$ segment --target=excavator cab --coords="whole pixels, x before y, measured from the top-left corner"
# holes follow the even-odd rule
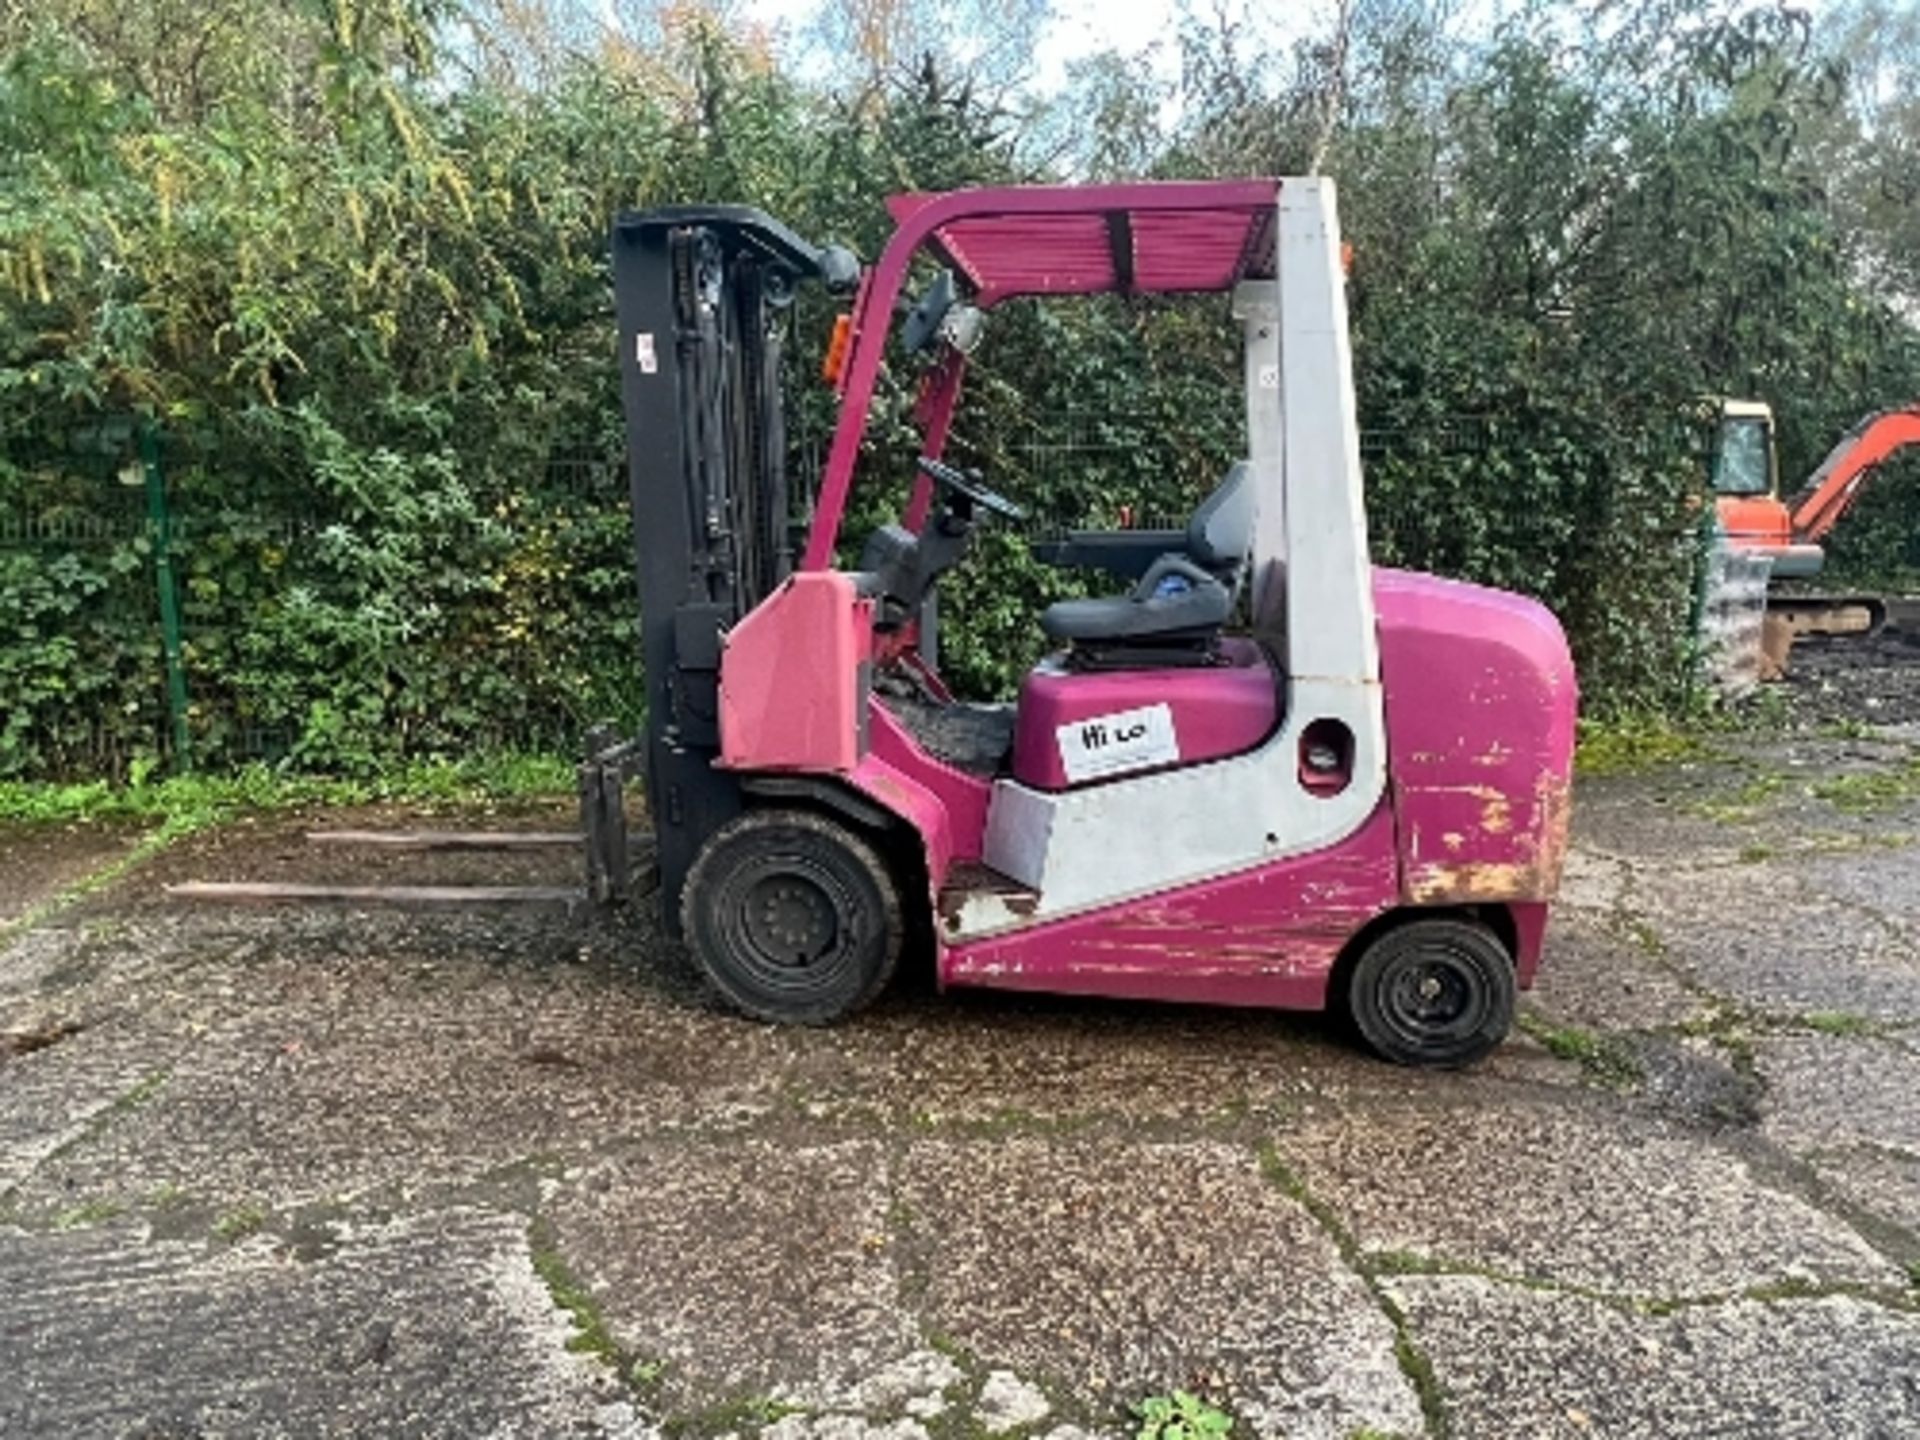
[[[1717,496],[1778,498],[1778,467],[1771,409],[1762,403],[1728,401],[1722,403],[1713,461],[1713,487]]]
[[[1773,560],[1772,576],[1777,579],[1809,578],[1819,573],[1825,561],[1821,546],[1796,538],[1791,510],[1780,496],[1775,424],[1772,409],[1763,402],[1727,399],[1719,403],[1711,476],[1719,524],[1729,545],[1739,551],[1768,555]]]
[[[1869,414],[1843,435],[1793,495],[1781,496],[1773,412],[1764,402],[1731,400],[1720,401],[1711,480],[1719,519],[1729,546],[1772,556],[1774,579],[1799,579],[1819,574],[1824,562],[1823,540],[1850,509],[1881,465],[1908,447],[1920,446],[1920,405]]]
[[[1908,447],[1920,445],[1920,406],[1869,414],[1842,437],[1794,495],[1781,498],[1773,413],[1763,402],[1726,400],[1719,403],[1711,477],[1721,541],[1732,550],[1771,559],[1771,580],[1803,580],[1818,575],[1825,565],[1824,538],[1846,514],[1882,463]],[[1887,606],[1883,598],[1871,595],[1815,595],[1794,590],[1770,592],[1763,635],[1764,679],[1785,673],[1795,637],[1807,634],[1852,635],[1877,633],[1887,622]]]

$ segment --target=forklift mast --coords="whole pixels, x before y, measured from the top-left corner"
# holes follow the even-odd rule
[[[655,834],[664,924],[678,935],[678,893],[700,842],[741,809],[738,781],[711,763],[719,749],[718,679],[722,633],[763,600],[792,570],[795,515],[787,479],[781,376],[781,318],[800,282],[818,280],[837,293],[854,287],[859,266],[844,249],[815,247],[757,209],[735,206],[688,206],[623,214],[614,222],[612,246],[639,593],[646,715],[637,766],[644,774]]]

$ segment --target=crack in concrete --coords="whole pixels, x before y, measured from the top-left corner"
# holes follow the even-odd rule
[[[1366,1254],[1354,1235],[1328,1203],[1316,1196],[1271,1143],[1264,1143],[1255,1150],[1261,1173],[1300,1207],[1330,1239],[1343,1265],[1359,1280],[1393,1332],[1396,1363],[1419,1401],[1425,1433],[1431,1440],[1449,1440],[1453,1429],[1445,1392],[1405,1312],[1366,1264]]]
[[[1920,1294],[1910,1287],[1906,1289],[1849,1281],[1809,1281],[1790,1278],[1734,1290],[1664,1295],[1602,1289],[1573,1282],[1520,1274],[1470,1262],[1405,1251],[1359,1251],[1359,1264],[1385,1281],[1399,1276],[1473,1278],[1535,1293],[1570,1296],[1602,1304],[1627,1315],[1662,1316],[1684,1309],[1700,1309],[1742,1303],[1783,1304],[1845,1296],[1901,1314],[1920,1314]]]
[[[1446,1393],[1403,1307],[1389,1291],[1395,1276],[1453,1276],[1477,1278],[1514,1288],[1586,1299],[1628,1314],[1655,1316],[1740,1303],[1791,1304],[1845,1296],[1893,1313],[1920,1314],[1920,1238],[1839,1195],[1807,1160],[1756,1134],[1745,1133],[1730,1148],[1759,1185],[1795,1197],[1854,1232],[1874,1251],[1915,1277],[1908,1290],[1856,1281],[1814,1281],[1789,1278],[1730,1291],[1667,1295],[1605,1290],[1572,1282],[1528,1276],[1443,1257],[1366,1249],[1329,1203],[1318,1197],[1269,1142],[1257,1150],[1263,1173],[1312,1217],[1333,1243],[1344,1265],[1362,1282],[1396,1334],[1396,1360],[1419,1398],[1429,1440],[1450,1440],[1452,1419]],[[1634,1107],[1634,1096],[1597,1088],[1536,1098],[1539,1105],[1564,1107],[1575,1093],[1595,1108],[1612,1111],[1615,1097]]]
[[[78,1128],[32,1164],[15,1180],[0,1190],[0,1206],[8,1206],[28,1183],[47,1166],[97,1139],[118,1119],[146,1102],[167,1082],[172,1072],[171,1060],[167,1065],[149,1073],[132,1087],[105,1101],[76,1123]]]
[[[1707,1021],[1657,1027],[1646,1033],[1703,1038],[1726,1054],[1734,1071],[1752,1081],[1756,1110],[1770,1089],[1770,1081],[1758,1068],[1753,1046],[1756,1035],[1860,1033],[1882,1039],[1903,1033],[1920,1020],[1904,1019],[1888,1022],[1853,1016],[1837,1025],[1837,1017],[1813,1011],[1789,1012],[1767,1011],[1715,990],[1684,967],[1649,922],[1639,904],[1638,888],[1643,868],[1634,858],[1590,849],[1618,867],[1621,880],[1611,916],[1617,932],[1693,996],[1714,1008]],[[1920,1235],[1840,1195],[1808,1159],[1756,1134],[1748,1134],[1737,1150],[1758,1182],[1795,1197],[1851,1230],[1879,1254],[1911,1271],[1920,1260]],[[1811,891],[1809,877],[1795,873],[1788,878],[1796,895],[1852,906],[1898,938],[1908,938],[1909,931],[1863,903]],[[1913,1309],[1913,1295],[1901,1295],[1897,1308]],[[1601,1030],[1600,1035],[1634,1034]]]
[[[1808,1158],[1743,1127],[1738,1143],[1729,1144],[1759,1184],[1796,1198],[1857,1234],[1868,1246],[1894,1264],[1910,1269],[1920,1261],[1920,1235],[1837,1193]],[[1673,977],[1693,994],[1713,1005],[1716,1012],[1705,1021],[1655,1027],[1645,1031],[1596,1031],[1602,1038],[1643,1034],[1706,1039],[1727,1056],[1732,1069],[1753,1083],[1756,1108],[1764,1099],[1771,1085],[1757,1065],[1752,1043],[1756,1035],[1797,1034],[1834,1035],[1834,1030],[1815,1019],[1821,1012],[1768,1012],[1718,992],[1681,970],[1662,943],[1656,948],[1642,947],[1649,959],[1670,969]],[[1901,1033],[1914,1022],[1875,1023],[1874,1038]],[[1632,1106],[1638,1097],[1615,1088],[1610,1091]],[[1632,915],[1623,893],[1621,913]],[[1638,867],[1626,865],[1630,878]],[[1725,1135],[1725,1126],[1713,1127]]]

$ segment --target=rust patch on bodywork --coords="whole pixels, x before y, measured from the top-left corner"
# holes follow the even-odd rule
[[[1557,891],[1568,841],[1571,813],[1569,785],[1564,777],[1546,772],[1536,783],[1533,811],[1534,825],[1527,833],[1512,836],[1512,858],[1462,861],[1436,860],[1419,865],[1408,874],[1407,893],[1412,903],[1426,905],[1548,899]],[[1502,796],[1497,807],[1489,796],[1483,811],[1482,826],[1489,834],[1503,834],[1511,829],[1511,804]]]
[[[1512,827],[1512,804],[1505,795],[1496,792],[1485,799],[1481,814],[1481,828],[1490,834],[1499,835],[1507,833]]]
[[[1536,812],[1540,819],[1540,833],[1536,851],[1547,894],[1551,896],[1558,888],[1569,843],[1572,814],[1570,779],[1564,774],[1544,773],[1536,784]]]
[[[1455,864],[1435,862],[1421,867],[1410,879],[1409,894],[1415,904],[1429,905],[1537,898],[1541,886],[1535,866],[1526,862],[1471,862]]]

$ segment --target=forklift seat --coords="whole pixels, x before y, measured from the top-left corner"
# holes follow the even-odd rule
[[[1086,647],[1122,645],[1132,654],[1144,650],[1149,664],[1153,647],[1164,646],[1180,652],[1211,641],[1231,615],[1251,544],[1253,525],[1253,490],[1248,463],[1237,462],[1214,492],[1195,510],[1187,527],[1182,550],[1163,554],[1155,560],[1128,594],[1118,597],[1061,601],[1049,606],[1040,617],[1041,628],[1050,639]]]

